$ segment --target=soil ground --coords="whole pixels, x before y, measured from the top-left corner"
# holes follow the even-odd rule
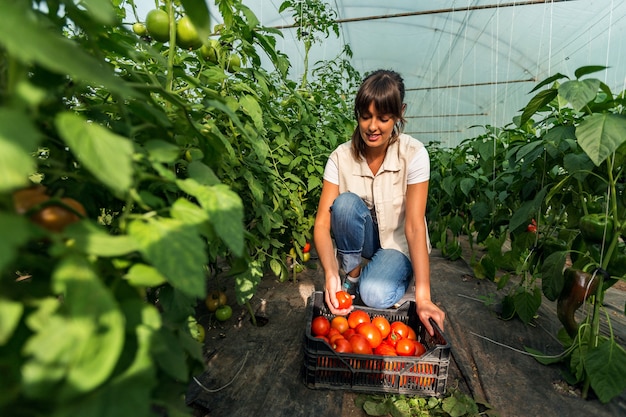
[[[198,417],[246,416],[273,417],[316,416],[333,417],[365,417],[365,412],[355,406],[356,393],[341,390],[311,389],[304,382],[302,372],[304,356],[303,348],[307,302],[311,293],[323,289],[323,275],[316,261],[310,261],[306,270],[297,276],[297,281],[279,282],[272,276],[265,276],[250,303],[261,325],[253,326],[247,309],[237,306],[231,319],[223,323],[216,323],[204,309],[199,308],[200,321],[208,327],[205,343],[206,371],[191,382],[186,399]],[[544,300],[538,315],[529,326],[517,320],[503,321],[497,315],[498,300],[501,296],[492,282],[474,278],[466,262],[445,260],[436,249],[431,255],[432,299],[446,311],[445,338],[451,345],[451,360],[446,387],[455,387],[479,400],[487,401],[500,416],[594,416],[605,417],[626,415],[626,392],[604,405],[594,398],[584,400],[580,398],[580,391],[564,382],[557,367],[542,365],[524,352],[524,347],[531,347],[547,354],[558,354],[562,349],[555,336],[560,326],[555,314],[555,303]],[[619,343],[626,347],[626,319],[624,315],[626,296],[623,285],[608,291],[606,308]]]

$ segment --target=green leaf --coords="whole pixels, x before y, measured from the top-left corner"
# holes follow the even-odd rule
[[[608,68],[609,67],[603,66],[584,66],[575,70],[575,77],[577,78],[581,78],[582,76],[590,74],[596,72],[602,71]]]
[[[134,330],[136,338],[136,347],[132,361],[120,374],[112,378],[110,382],[94,391],[89,395],[64,404],[56,409],[53,417],[100,417],[104,416],[108,417],[129,415],[138,416],[149,416],[152,402],[152,389],[157,385],[156,370],[149,350],[153,342],[153,329],[141,323]],[[143,304],[144,309],[155,307]],[[121,397],[125,401],[115,401]],[[142,311],[135,314],[142,315]]]
[[[177,160],[180,154],[180,148],[177,146],[168,142],[161,140],[150,140],[145,143],[144,147],[147,151],[150,159],[156,162],[169,163],[173,162]]]
[[[138,287],[156,287],[167,282],[164,276],[155,268],[151,266],[139,263],[134,263],[124,277],[128,281],[130,285]]]
[[[21,318],[24,308],[23,304],[0,296],[0,346],[5,345],[11,337]]]
[[[173,286],[189,296],[202,297],[205,292],[205,279],[203,268],[207,261],[205,249],[205,243],[193,227],[185,224],[180,220],[164,218],[151,218],[146,221],[133,221],[128,228],[129,233],[140,245],[139,250],[142,254],[168,281]]]
[[[590,349],[587,353],[585,363],[586,368],[592,387],[598,398],[603,403],[607,403],[626,389],[626,361],[626,351],[612,339],[607,339],[603,338],[597,347]]]
[[[541,290],[537,287],[530,292],[521,287],[519,287],[513,298],[515,310],[522,321],[527,324],[531,321],[536,314],[541,304],[542,299],[541,296]]]
[[[567,258],[567,251],[558,251],[547,256],[541,266],[542,290],[547,299],[554,302],[559,296],[564,286],[563,269]]]
[[[531,218],[535,218],[536,214],[540,208],[546,194],[547,190],[545,188],[538,192],[533,200],[524,202],[520,206],[513,214],[509,223],[509,229],[512,231],[516,231],[521,228],[526,226]]]
[[[568,77],[560,73],[558,73],[544,80],[535,86],[531,91],[532,92],[533,92],[539,89],[544,86],[552,83],[562,78],[568,78]]]
[[[101,23],[109,25],[113,25],[116,21],[116,15],[111,2],[104,2],[100,0],[82,0],[82,2],[86,7],[88,13],[97,21]]]
[[[184,380],[188,379],[188,367],[186,361],[186,355],[174,334],[169,330],[162,328],[154,333],[151,345],[152,353],[160,367],[169,375],[175,379]]]
[[[82,221],[74,224],[67,228],[65,232],[68,241],[68,245],[71,245],[84,253],[101,257],[115,257],[129,254],[140,249],[137,243],[131,236],[125,235],[111,235],[105,232],[106,231],[93,223]]]
[[[189,177],[195,180],[199,183],[205,185],[215,185],[220,183],[220,181],[211,168],[205,164],[199,161],[193,161],[188,165],[187,170]]]
[[[188,15],[197,31],[200,38],[203,42],[207,40],[212,33],[209,10],[206,1],[188,0],[180,0],[185,10],[186,15]]]
[[[11,262],[18,252],[18,247],[26,243],[30,237],[29,230],[29,223],[24,217],[6,213],[0,212],[0,229],[3,235],[0,241],[0,270],[3,270]]]
[[[261,108],[257,100],[253,96],[249,95],[244,95],[238,100],[243,110],[252,120],[257,130],[264,130],[263,119],[263,113]]]
[[[0,0],[0,44],[6,48],[9,54],[26,63],[36,63],[58,74],[67,74],[75,79],[102,86],[125,97],[136,95],[121,79],[116,77],[112,68],[105,67],[102,62],[87,54],[85,49],[44,24],[43,20],[33,19],[32,14],[19,2],[8,0]],[[92,0],[93,4],[100,0]]]
[[[235,284],[237,303],[242,305],[249,301],[256,292],[256,289],[263,276],[263,266],[261,261],[255,260],[248,265],[243,271],[235,276]]]
[[[15,110],[4,108],[0,108],[0,179],[0,192],[6,192],[11,190],[28,184],[28,176],[36,172],[36,165],[35,160],[32,155],[36,150],[41,136],[26,114]]]
[[[128,190],[132,182],[133,169],[132,165],[133,145],[131,141],[95,123],[90,122],[78,115],[68,112],[58,114],[55,122],[61,136],[77,159],[98,179],[115,192],[122,193]]]
[[[475,184],[475,180],[472,178],[466,178],[468,177],[461,179],[460,184],[459,184],[461,191],[466,195],[464,196],[468,196]]]
[[[243,253],[244,239],[243,216],[243,205],[241,200],[238,195],[231,190],[228,186],[221,184],[213,186],[203,186],[196,181],[191,179],[187,179],[176,182],[183,191],[195,197],[209,214],[209,220],[218,235],[237,257]]]
[[[532,116],[549,103],[558,95],[557,89],[552,88],[540,92],[535,95],[529,102],[525,107],[522,113],[520,120],[520,126],[522,126],[529,121]]]
[[[575,111],[580,111],[590,102],[595,99],[600,85],[600,80],[594,79],[588,79],[584,80],[570,80],[565,82],[559,86],[558,91],[559,95],[566,99],[570,103],[571,103]]]
[[[597,166],[601,165],[606,159],[626,141],[626,117],[618,114],[606,114],[594,114],[586,118],[576,127],[576,135],[578,143],[580,146],[593,162]]]
[[[62,304],[57,299],[49,299],[40,305],[38,311],[29,317],[28,325],[35,333],[27,342],[24,348],[25,354],[30,357],[25,373],[25,384],[27,391],[40,395],[49,396],[51,392],[39,392],[63,377],[59,398],[70,399],[91,391],[104,382],[112,373],[124,347],[124,317],[117,305],[109,289],[102,283],[89,262],[81,256],[73,255],[62,260],[52,275],[52,285],[54,293],[64,295]]]

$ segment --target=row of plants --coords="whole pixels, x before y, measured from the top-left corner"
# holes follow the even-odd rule
[[[626,181],[623,168],[626,156],[626,100],[624,93],[614,94],[606,84],[590,75],[606,69],[597,65],[577,69],[573,78],[558,73],[540,83],[532,90],[533,96],[511,126],[501,127],[486,126],[484,135],[464,141],[455,149],[442,149],[435,143],[429,145],[433,162],[428,210],[433,241],[449,259],[462,257],[460,242],[462,236],[469,240],[471,254],[468,260],[476,277],[492,280],[504,294],[502,301],[502,319],[518,318],[528,324],[535,317],[544,299],[557,303],[557,315],[564,327],[558,335],[564,346],[564,353],[554,360],[543,360],[540,352],[534,352],[542,362],[563,362],[568,383],[582,385],[585,398],[591,388],[602,402],[608,402],[626,388],[626,351],[617,342],[612,331],[607,335],[600,333],[600,318],[606,318],[610,330],[610,319],[602,307],[605,292],[617,282],[626,278]],[[584,318],[577,323],[576,311],[587,301]]]
[[[295,82],[289,78],[290,60],[275,47],[280,31],[261,26],[255,14],[238,0],[215,1],[224,23],[213,24],[205,1],[158,0],[149,16],[139,16],[133,1],[55,0],[16,2],[2,0],[0,16],[0,254],[0,414],[16,416],[147,416],[157,409],[169,415],[189,415],[183,398],[190,377],[202,370],[202,350],[189,328],[197,304],[211,291],[234,287],[236,303],[247,306],[265,272],[272,271],[281,282],[292,277],[286,257],[291,248],[301,258],[311,233],[324,165],[330,150],[349,137],[353,124],[348,98],[361,78],[349,63],[349,48],[334,60],[307,66],[310,77]],[[299,40],[313,43],[330,34],[331,26],[312,26]],[[295,2],[286,2],[282,10],[307,19]]]

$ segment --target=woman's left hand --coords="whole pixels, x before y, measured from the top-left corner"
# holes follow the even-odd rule
[[[425,327],[426,331],[432,336],[434,336],[434,329],[429,320],[431,317],[443,332],[444,328],[445,313],[436,305],[432,301],[428,300],[421,300],[416,302],[416,307],[418,316]]]

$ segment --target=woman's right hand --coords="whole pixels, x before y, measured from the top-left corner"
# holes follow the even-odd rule
[[[341,280],[338,274],[333,276],[327,276],[325,283],[325,290],[324,292],[326,304],[332,314],[341,316],[345,316],[349,314],[354,308],[354,306],[344,309],[338,309],[338,302],[336,297],[336,293],[341,290]]]

